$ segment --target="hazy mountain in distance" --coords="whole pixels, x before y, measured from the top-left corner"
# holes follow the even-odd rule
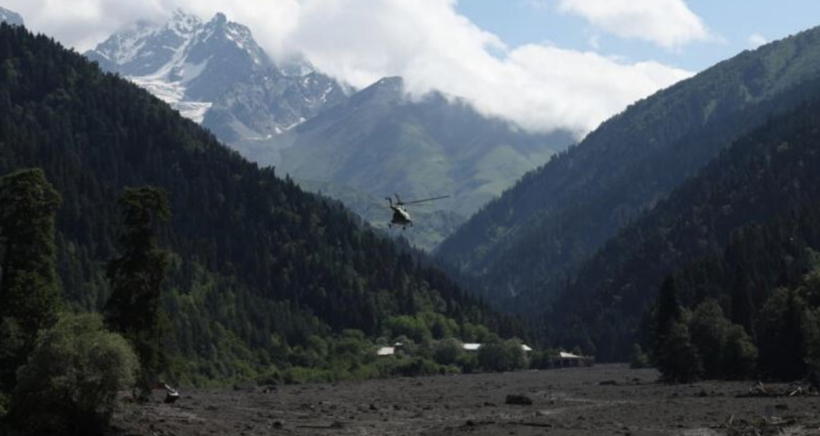
[[[346,98],[346,89],[330,78],[314,71],[307,63],[299,62],[278,68],[254,39],[248,27],[229,21],[221,12],[207,22],[178,9],[165,24],[138,22],[130,28],[114,34],[85,55],[98,63],[103,69],[121,74],[172,105],[184,115],[210,129],[225,143],[263,139],[282,132],[302,122],[327,106],[335,104]]]
[[[521,179],[516,186],[481,211],[440,246],[438,254],[445,262],[486,284],[489,300],[512,305],[520,294],[553,295],[558,288],[546,284],[558,282],[598,249],[622,227],[653,206],[727,147],[732,141],[770,116],[776,101],[788,90],[820,75],[820,29],[812,30],[741,54],[639,102],[604,123],[577,146]],[[526,297],[519,300],[518,308],[533,308]]]
[[[24,21],[22,17],[17,13],[4,8],[0,6],[0,22],[5,22],[9,24],[15,25],[22,26],[24,25]]]
[[[417,211],[423,215],[443,210],[453,215],[441,222],[450,224],[464,220],[530,170],[547,161],[553,154],[566,148],[574,140],[570,133],[532,134],[515,127],[506,121],[487,117],[479,113],[468,103],[434,92],[416,100],[405,95],[403,79],[394,77],[383,79],[351,96],[347,101],[323,112],[294,129],[272,140],[283,152],[277,168],[300,180],[327,182],[364,193],[386,204],[384,197],[398,192],[406,200],[448,195],[448,199],[412,207],[411,214]],[[277,157],[267,154],[272,147],[248,154],[261,163],[274,162]],[[414,234],[425,230],[414,228],[407,236],[413,242]],[[445,236],[452,230],[429,229]],[[425,243],[425,249],[436,245]]]

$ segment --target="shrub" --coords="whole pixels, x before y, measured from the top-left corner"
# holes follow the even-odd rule
[[[558,366],[559,352],[551,349],[539,350],[533,351],[530,360],[530,368],[537,369],[550,369]]]
[[[456,363],[460,355],[464,353],[462,345],[458,340],[450,338],[440,341],[436,344],[433,353],[434,360],[438,363],[444,365],[452,365]]]
[[[129,389],[133,386],[139,365],[137,358],[124,338],[104,329],[102,318],[96,315],[87,314],[83,315],[64,315],[53,328],[42,332],[26,365],[18,371],[18,384],[12,394],[10,417],[15,428],[23,434],[71,435],[76,434],[93,435],[102,434],[113,412],[118,391]]]
[[[647,368],[651,367],[648,354],[643,351],[642,347],[638,344],[634,344],[632,353],[630,357],[630,368],[635,369]]]
[[[461,368],[461,372],[467,374],[473,373],[478,369],[479,365],[478,358],[476,354],[472,353],[462,353],[457,359],[456,364]]]
[[[512,339],[507,341],[485,344],[479,349],[478,356],[479,363],[484,370],[501,372],[506,371],[512,371],[518,369],[526,368],[526,359],[521,344],[519,340]]]
[[[734,379],[745,379],[755,374],[758,351],[751,338],[740,325],[733,325],[728,330],[725,348],[723,355],[723,370],[725,378]]]

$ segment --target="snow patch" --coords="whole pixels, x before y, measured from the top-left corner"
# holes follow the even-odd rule
[[[179,82],[167,82],[165,79],[156,77],[128,77],[132,82],[145,89],[158,98],[169,104],[183,116],[197,123],[202,123],[207,112],[213,105],[213,102],[203,102],[187,101],[183,100],[185,93],[185,87]]]
[[[296,122],[284,128],[284,131],[288,131],[292,129],[305,122],[307,120],[303,117],[299,117],[301,118]],[[277,127],[277,132],[280,133],[281,133],[278,128]]]
[[[168,103],[179,103],[182,99],[185,93],[185,88],[180,82],[169,82],[161,77],[143,76],[145,77],[128,77],[132,82],[145,89],[155,96]]]
[[[198,64],[194,64],[186,62],[184,63],[180,72],[180,76],[182,77],[181,82],[186,83],[190,82],[199,77],[206,68],[210,58]]]
[[[213,105],[213,103],[207,102],[187,102],[183,101],[172,105],[182,116],[192,120],[198,124],[202,123],[207,112]]]

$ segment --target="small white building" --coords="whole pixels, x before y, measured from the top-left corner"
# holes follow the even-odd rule
[[[581,356],[573,354],[568,352],[560,351],[559,356],[558,362],[561,367],[569,367],[588,366],[592,366],[593,362],[593,358],[586,356]]]
[[[380,347],[377,351],[377,356],[382,357],[395,355],[395,347],[388,347],[384,346],[386,347]]]
[[[462,345],[464,350],[468,352],[476,352],[481,348],[482,344],[480,343],[463,343]],[[533,349],[525,344],[520,345],[522,349],[525,353],[529,353],[533,351]]]
[[[480,348],[483,345],[479,343],[464,343],[463,345],[463,349],[468,352],[477,352]]]

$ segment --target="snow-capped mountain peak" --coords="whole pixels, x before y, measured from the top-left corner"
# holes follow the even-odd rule
[[[125,30],[115,34],[85,55],[98,62],[101,68],[121,74],[175,107],[183,115],[210,128],[226,142],[268,137],[280,133],[314,115],[323,108],[337,103],[346,98],[349,90],[334,80],[317,72],[304,59],[293,59],[282,69],[277,68],[254,39],[249,27],[231,21],[220,12],[207,21],[178,9],[165,23],[137,23]]]
[[[202,21],[197,16],[187,13],[181,9],[174,10],[174,12],[170,20],[166,24],[167,28],[174,31],[180,35],[185,35],[192,34],[198,27],[202,25]]]
[[[209,22],[204,22],[198,17],[177,9],[165,24],[138,22],[132,28],[116,33],[86,55],[99,63],[102,68],[117,72],[144,87],[179,110],[186,116],[201,123],[205,114],[219,95],[227,90],[235,81],[244,79],[270,63],[264,52],[255,42],[249,29],[239,24],[230,22],[224,14],[218,13]]]

